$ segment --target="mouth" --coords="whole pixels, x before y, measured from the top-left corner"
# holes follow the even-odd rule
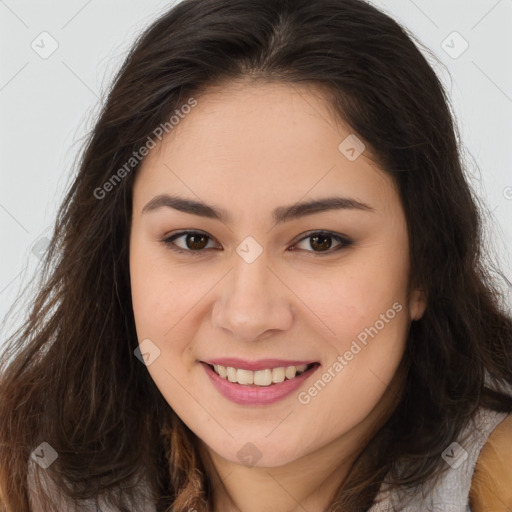
[[[316,362],[305,364],[272,367],[256,370],[252,370],[230,366],[226,366],[219,364],[201,363],[205,365],[220,378],[233,384],[237,384],[241,386],[254,388],[275,386],[284,382],[293,380],[303,375],[311,373],[321,364]]]
[[[274,404],[291,396],[309,379],[320,366],[319,362],[290,361],[266,360],[255,363],[250,363],[239,360],[232,360],[223,359],[224,364],[235,364],[246,368],[239,368],[221,365],[219,360],[207,362],[200,362],[212,384],[223,397],[238,405],[246,407],[263,406]],[[246,366],[251,366],[256,369],[250,370]],[[287,366],[282,365],[287,362]]]

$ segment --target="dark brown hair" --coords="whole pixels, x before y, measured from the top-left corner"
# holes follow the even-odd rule
[[[244,79],[322,86],[335,115],[350,125],[371,151],[379,165],[396,179],[408,224],[412,279],[429,297],[424,316],[411,324],[403,362],[406,378],[404,391],[391,417],[362,452],[328,510],[361,511],[370,507],[384,475],[402,461],[406,470],[395,477],[397,485],[416,485],[439,473],[444,462],[440,456],[480,406],[500,411],[512,411],[512,399],[503,385],[512,385],[512,320],[482,254],[482,216],[464,175],[457,131],[443,86],[409,33],[395,21],[363,0],[185,0],[168,11],[141,35],[116,76],[96,124],[81,155],[79,170],[60,208],[37,295],[28,318],[9,339],[1,358],[0,403],[0,510],[7,512],[29,511],[27,474],[31,451],[45,441],[60,455],[47,470],[60,494],[82,499],[104,495],[117,510],[137,511],[137,476],[145,475],[158,510],[211,510],[210,486],[192,434],[164,400],[144,365],[134,356],[137,341],[130,295],[128,253],[134,168],[101,200],[96,193],[146,142],[149,136],[192,96],[196,98],[211,85]],[[42,503],[47,510],[54,510],[51,492]]]

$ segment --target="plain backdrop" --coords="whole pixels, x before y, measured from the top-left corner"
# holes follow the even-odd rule
[[[171,6],[173,2],[157,0],[136,1],[106,0],[0,0],[0,156],[0,322],[4,317],[21,287],[34,282],[40,269],[40,260],[53,227],[56,212],[72,174],[74,161],[87,133],[92,129],[101,98],[135,38],[147,25]],[[384,10],[412,32],[437,58],[425,54],[441,78],[451,98],[464,145],[469,179],[488,208],[489,248],[495,251],[503,270],[501,285],[506,292],[509,308],[512,303],[512,270],[510,254],[512,245],[512,40],[512,0],[373,0],[372,4]],[[0,334],[0,345],[10,331],[8,323]],[[20,320],[27,310],[20,309]]]

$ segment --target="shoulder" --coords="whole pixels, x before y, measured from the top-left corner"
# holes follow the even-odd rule
[[[493,430],[480,453],[476,465],[471,485],[470,498],[470,504],[473,512],[509,512],[512,508],[512,412]]]

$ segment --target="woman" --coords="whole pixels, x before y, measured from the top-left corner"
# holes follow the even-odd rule
[[[512,502],[505,492],[512,476],[512,322],[482,260],[480,215],[462,170],[455,129],[440,81],[399,24],[361,0],[185,0],[154,23],[138,40],[121,69],[81,159],[80,170],[61,207],[46,264],[47,275],[28,321],[10,340],[4,355],[0,387],[1,495],[4,511],[93,510],[255,511],[509,510]]]

